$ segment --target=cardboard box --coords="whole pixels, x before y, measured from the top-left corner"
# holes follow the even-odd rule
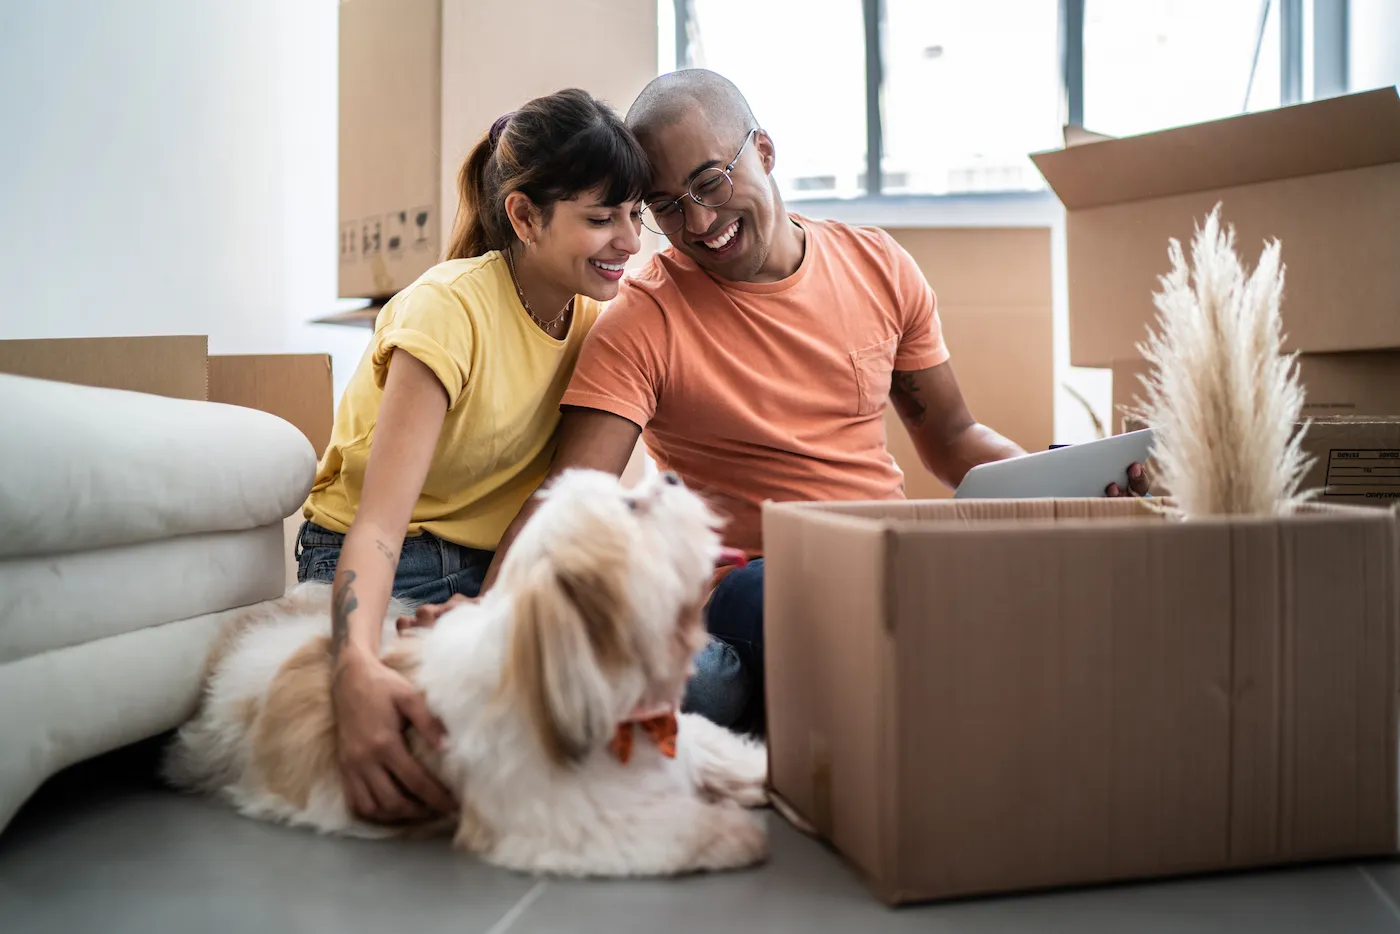
[[[1138,356],[1135,348],[1154,319],[1152,296],[1168,267],[1168,238],[1188,243],[1196,225],[1221,201],[1223,220],[1235,226],[1241,255],[1252,265],[1266,240],[1279,238],[1286,267],[1285,350],[1322,352],[1400,348],[1400,180],[1400,94],[1391,87],[1128,138],[1089,142],[1031,157],[1067,209],[1070,353],[1073,366],[1104,367]]]
[[[765,509],[767,723],[772,785],[781,802],[841,851],[886,902],[896,903],[1397,852],[1397,629],[1400,625],[1400,529],[1391,511],[1309,506],[1290,518],[1165,522],[1138,500],[1104,500],[768,505]]]
[[[518,0],[508,3],[483,3],[472,0],[341,0],[339,115],[340,255],[339,294],[343,297],[389,298],[442,258],[457,208],[456,175],[468,153],[496,118],[530,99],[568,87],[583,87],[624,113],[643,86],[657,74],[657,9],[655,0],[613,0],[606,6],[562,0]],[[532,31],[529,41],[510,41],[524,23],[549,23],[549,29]]]
[[[0,341],[0,372],[93,386],[238,405],[258,409],[283,418],[304,432],[319,457],[329,441],[333,415],[333,395],[329,354],[236,355],[230,356],[208,355],[206,336],[152,336],[134,337],[15,340]]]
[[[1318,502],[1389,507],[1400,497],[1400,353],[1299,354],[1299,376],[1305,388],[1304,420],[1295,429],[1304,432],[1303,451],[1314,463],[1303,482],[1303,490],[1320,490]],[[1125,414],[1140,403],[1140,377],[1150,369],[1143,360],[1113,366],[1114,432],[1143,428],[1143,422]],[[1154,481],[1152,492],[1156,495],[1169,495],[1170,491]]]
[[[1053,335],[1050,231],[1046,228],[939,228],[935,229],[889,229],[890,234],[912,255],[935,291],[952,366],[971,412],[977,419],[1030,451],[1047,449],[1054,437]],[[947,498],[952,494],[925,469],[897,413],[890,407],[885,416],[889,451],[905,474],[905,493],[911,499]]]
[[[1370,352],[1366,353],[1302,354],[1297,357],[1299,378],[1305,390],[1304,418],[1374,416],[1400,417],[1400,352]],[[1149,373],[1149,366],[1141,357],[1115,363],[1112,368],[1113,432],[1121,432],[1126,413],[1140,404],[1141,378]]]
[[[1318,491],[1314,501],[1319,503],[1390,508],[1400,499],[1400,417],[1325,417],[1298,423],[1294,430],[1305,433],[1301,448],[1312,464],[1301,484],[1302,491]],[[1171,491],[1154,476],[1154,464],[1150,461],[1147,467],[1150,480],[1149,491],[1155,496],[1169,496]],[[1146,427],[1141,421],[1130,417],[1124,421],[1126,431]]]

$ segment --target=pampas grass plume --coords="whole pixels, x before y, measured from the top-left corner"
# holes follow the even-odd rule
[[[1139,349],[1152,368],[1143,378],[1144,401],[1135,414],[1155,429],[1153,456],[1161,479],[1184,517],[1274,515],[1290,511],[1302,498],[1297,489],[1311,464],[1301,451],[1302,432],[1294,432],[1305,399],[1293,355],[1283,355],[1280,308],[1284,279],[1278,240],[1267,243],[1252,274],[1247,274],[1234,247],[1234,228],[1222,229],[1218,204],[1194,234],[1189,268],[1179,241],[1170,240],[1171,272],[1160,278],[1161,291],[1154,295],[1158,329]]]

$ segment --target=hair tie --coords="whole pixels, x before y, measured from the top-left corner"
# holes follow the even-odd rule
[[[492,125],[489,132],[489,142],[493,151],[497,146],[501,135],[510,119],[514,116],[515,112],[509,112],[498,117]]]

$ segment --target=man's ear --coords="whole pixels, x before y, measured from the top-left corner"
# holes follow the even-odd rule
[[[776,166],[776,150],[772,139],[764,130],[760,129],[754,134],[754,146],[759,153],[766,173],[771,174]]]

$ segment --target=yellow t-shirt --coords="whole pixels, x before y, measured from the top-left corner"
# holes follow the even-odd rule
[[[518,298],[504,256],[494,251],[477,258],[447,261],[434,267],[388,302],[377,318],[374,337],[342,397],[329,444],[303,512],[314,523],[344,534],[356,515],[391,353],[396,347],[416,357],[435,373],[448,394],[448,409],[430,468],[410,520],[409,535],[425,531],[464,546],[494,551],[508,525],[543,480],[553,454],[560,401],[574,369],[581,343],[601,310],[598,302],[578,295],[569,334],[561,341],[548,336],[530,319]]]

